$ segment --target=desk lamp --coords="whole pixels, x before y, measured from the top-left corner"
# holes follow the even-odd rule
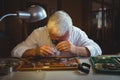
[[[47,17],[47,15],[44,9],[41,7],[37,5],[33,5],[29,7],[28,10],[29,11],[24,12],[26,11],[18,11],[15,13],[6,14],[0,18],[0,22],[5,18],[9,16],[16,16],[20,18],[21,19],[27,19],[29,23],[30,22],[36,22],[41,20]],[[12,67],[11,66],[13,65],[11,65],[6,62],[5,63],[7,64],[2,66],[2,69],[0,65],[0,72],[1,70],[0,75],[3,74],[3,75],[6,74],[10,73],[12,71]],[[9,68],[8,66],[6,70],[6,65],[10,65],[9,66]],[[0,23],[1,25],[0,26],[3,26],[2,23]],[[9,61],[12,62],[14,61]],[[0,64],[2,64],[1,62]]]
[[[0,22],[1,21],[6,17],[11,16],[17,16],[22,19],[28,19],[29,22],[36,22],[41,20],[47,17],[46,11],[44,10],[45,9],[37,5],[33,5],[29,7],[28,10],[29,11],[17,11],[16,13],[12,13],[6,14],[0,18]]]

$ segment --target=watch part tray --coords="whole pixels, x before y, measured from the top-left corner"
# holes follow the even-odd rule
[[[26,60],[26,59],[21,62],[16,68],[15,70],[18,71],[27,71],[42,70],[73,70],[78,69],[78,66],[79,62],[78,58],[74,58],[60,57],[61,58],[53,57],[54,58],[49,57],[48,58],[34,59]]]
[[[93,69],[96,73],[109,74],[120,74],[120,57],[116,57],[106,56],[99,56],[95,57],[90,57],[90,59]]]

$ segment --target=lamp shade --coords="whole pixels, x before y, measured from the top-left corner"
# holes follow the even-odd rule
[[[47,17],[46,11],[44,10],[45,9],[37,5],[33,5],[28,8],[28,13],[30,13],[30,17],[29,22],[36,22],[41,20]]]
[[[46,11],[43,9],[45,8],[43,8],[38,5],[33,5],[29,7],[28,10],[29,11],[17,11],[16,13],[12,13],[6,14],[0,18],[0,22],[1,21],[6,17],[11,16],[17,16],[22,19],[26,19],[30,22],[36,22],[41,20],[47,17]]]

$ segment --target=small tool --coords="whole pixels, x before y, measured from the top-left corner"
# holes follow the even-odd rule
[[[83,72],[87,74],[91,71],[90,70],[91,65],[87,63],[81,63],[83,64],[78,64],[78,69]]]

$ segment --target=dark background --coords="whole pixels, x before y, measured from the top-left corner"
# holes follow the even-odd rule
[[[42,27],[42,26],[46,25],[48,19],[50,15],[54,12],[58,10],[63,10],[67,12],[71,16],[73,20],[73,24],[78,27],[85,31],[88,34],[89,38],[90,38],[97,42],[100,46],[102,48],[103,54],[116,54],[120,52],[120,14],[120,1],[118,0],[0,0],[0,17],[4,15],[5,14],[10,13],[21,10],[27,10],[28,7],[33,4],[39,5],[45,8],[46,11],[48,16],[46,19],[33,23],[27,23],[26,21],[22,20],[17,17],[9,17],[5,18],[1,23],[0,21],[0,57],[10,57],[10,53],[11,51],[17,44],[26,39],[26,38],[33,30],[34,29],[38,27]],[[102,8],[102,26],[99,30],[95,21],[96,18],[95,15],[99,12],[99,8]],[[104,26],[104,17],[105,13],[107,16],[107,26]],[[104,7],[108,8],[107,9],[106,12],[104,11]]]

